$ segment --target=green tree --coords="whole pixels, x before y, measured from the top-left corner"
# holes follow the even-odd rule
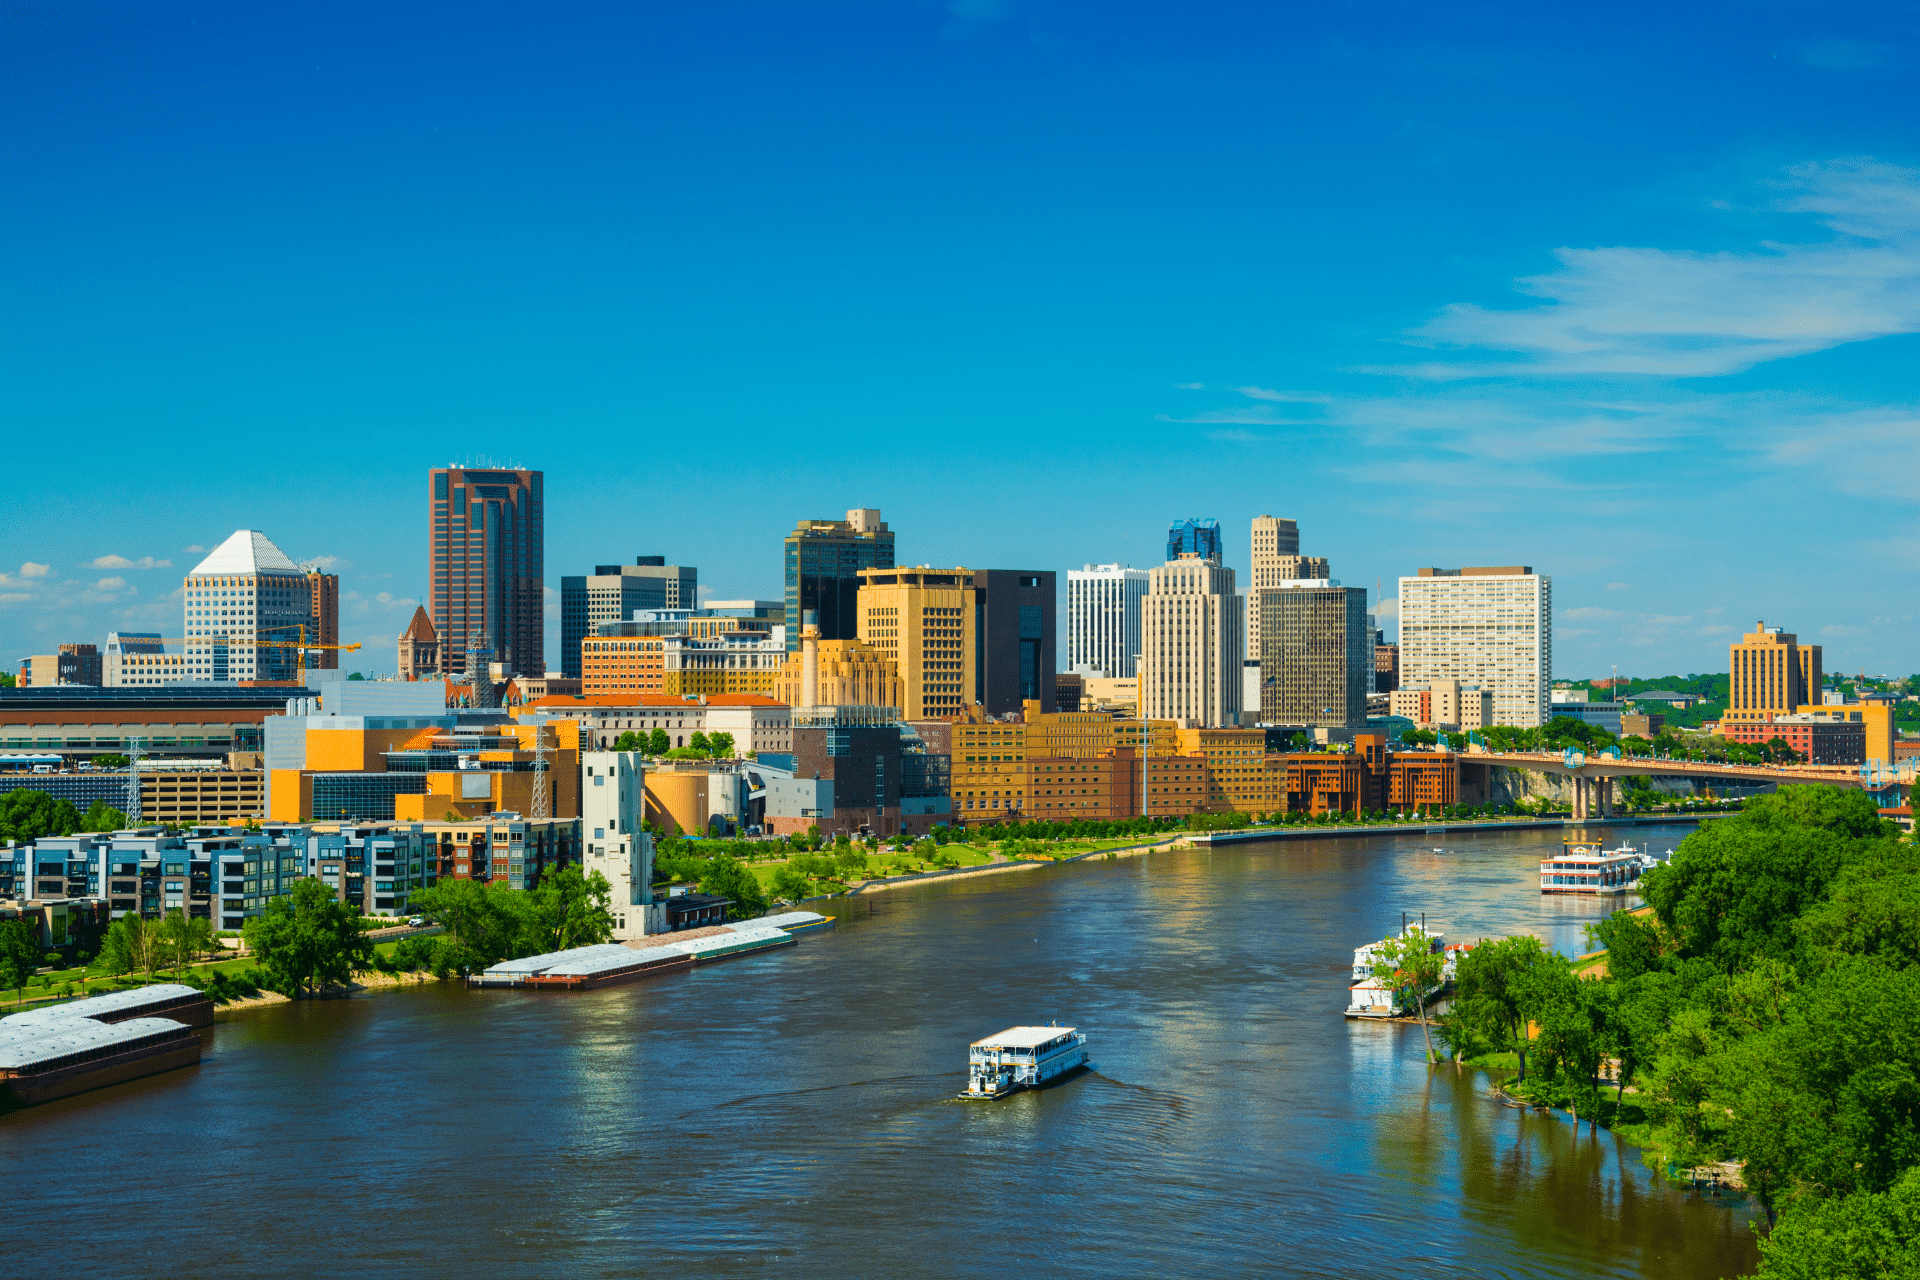
[[[577,866],[567,866],[546,874],[526,897],[525,927],[532,933],[526,940],[527,954],[571,949],[610,941],[614,927],[609,883],[599,871],[584,874]]]
[[[107,805],[103,800],[95,799],[74,829],[80,832],[111,832],[123,830],[128,825],[125,812]]]
[[[1913,1170],[1885,1193],[1866,1192],[1803,1203],[1787,1214],[1772,1233],[1761,1238],[1761,1280],[1920,1280],[1920,1170]]]
[[[622,752],[646,752],[647,746],[645,735],[630,730],[620,734],[613,745],[612,750]]]
[[[1389,984],[1396,993],[1409,993],[1416,1007],[1426,1043],[1428,1062],[1433,1062],[1435,1058],[1426,1008],[1428,994],[1439,985],[1444,965],[1444,955],[1434,950],[1432,938],[1418,926],[1412,926],[1398,936],[1384,941],[1373,967],[1373,976],[1378,980]]]
[[[42,962],[38,927],[26,919],[0,922],[0,961],[11,963],[16,971],[14,980],[4,984],[22,993],[27,983]]]
[[[777,896],[796,903],[809,896],[812,890],[809,877],[790,865],[776,870],[772,878],[772,891]]]
[[[671,739],[664,729],[656,728],[648,734],[646,751],[648,755],[657,757],[665,755],[672,747]]]
[[[740,919],[763,915],[768,907],[768,901],[756,878],[745,864],[727,854],[722,853],[714,857],[700,882],[701,891],[727,898],[735,905],[728,911],[731,918]]]
[[[1447,1038],[1456,1047],[1483,1043],[1495,1048],[1515,1050],[1519,1059],[1519,1080],[1526,1080],[1529,1047],[1525,1002],[1531,970],[1545,962],[1546,954],[1538,938],[1531,935],[1518,935],[1480,943],[1458,961],[1455,989],[1446,1018]]]
[[[16,991],[16,1003],[23,1003],[25,990],[31,973],[10,956],[0,956],[0,989],[8,989]]]
[[[734,737],[730,733],[717,731],[708,735],[707,744],[711,755],[717,758],[730,759],[734,757],[735,751]]]
[[[501,883],[490,885],[471,880],[446,879],[426,890],[415,891],[409,900],[414,909],[432,917],[446,930],[435,956],[450,968],[482,969],[501,960],[535,952],[517,950],[522,931],[522,913],[516,900],[520,894]]]
[[[64,799],[56,800],[45,792],[21,789],[9,792],[0,797],[0,840],[12,840],[20,844],[29,844],[43,837],[72,835],[78,828],[81,817],[74,806]]]
[[[126,769],[131,762],[128,756],[116,753],[103,753],[92,758],[92,763],[97,767],[103,769]]]
[[[692,751],[698,753],[703,756],[711,754],[709,740],[705,732],[696,730],[688,740],[688,748]]]
[[[320,986],[347,983],[354,971],[370,964],[374,944],[366,938],[359,911],[335,898],[328,886],[313,878],[297,881],[291,894],[270,899],[262,915],[248,919],[243,931],[248,947],[280,989],[290,995],[309,996]]]
[[[202,917],[191,917],[177,909],[170,912],[159,927],[159,939],[161,948],[172,961],[176,971],[183,973],[198,955],[214,949],[216,944],[210,919]]]

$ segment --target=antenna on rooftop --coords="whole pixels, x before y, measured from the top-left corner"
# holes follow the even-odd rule
[[[548,746],[546,738],[546,725],[536,723],[534,744],[535,762],[533,785],[530,806],[532,819],[542,819],[549,817],[548,768]]]

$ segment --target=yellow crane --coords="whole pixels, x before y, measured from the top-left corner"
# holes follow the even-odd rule
[[[296,631],[300,634],[296,640],[262,640],[254,639],[238,642],[228,641],[228,648],[262,648],[291,649],[301,653],[310,650],[331,650],[343,652],[357,651],[363,646],[359,643],[345,644],[326,643],[306,640],[307,627],[297,624],[289,626],[260,629],[264,631]],[[213,642],[211,635],[191,638],[176,638],[142,639],[149,644],[207,645]],[[249,683],[299,685],[303,681],[295,679],[284,681],[262,681]]]

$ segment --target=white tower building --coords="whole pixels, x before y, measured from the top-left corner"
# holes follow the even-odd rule
[[[1526,566],[1423,568],[1399,581],[1401,689],[1431,689],[1437,680],[1448,679],[1493,691],[1493,723],[1521,727],[1540,727],[1551,717],[1552,633],[1551,579]]]
[[[1140,715],[1145,719],[1171,719],[1202,728],[1237,725],[1241,711],[1246,615],[1245,599],[1237,594],[1234,570],[1190,554],[1149,572],[1149,589],[1142,601],[1142,642],[1139,672]]]
[[[655,903],[651,889],[654,855],[652,837],[642,829],[645,789],[644,759],[638,752],[581,752],[583,874],[601,873],[611,885],[611,910],[615,920],[614,941],[626,941],[666,930],[664,901]]]
[[[1116,564],[1086,565],[1080,570],[1068,570],[1068,670],[1092,671],[1103,677],[1123,679],[1135,677],[1141,641],[1141,601],[1148,589],[1149,571]]]
[[[306,572],[260,532],[240,529],[219,546],[184,578],[185,679],[242,682],[270,681],[300,683],[303,673],[296,648],[264,648],[259,641],[297,642],[302,624],[311,627],[311,593]]]

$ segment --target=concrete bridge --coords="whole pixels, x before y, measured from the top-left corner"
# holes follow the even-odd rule
[[[1615,778],[1630,776],[1677,776],[1712,781],[1784,784],[1821,784],[1881,791],[1890,786],[1897,789],[1895,803],[1910,790],[1914,775],[1910,767],[1896,775],[1890,772],[1876,786],[1869,783],[1859,767],[1799,765],[1736,765],[1641,757],[1581,756],[1547,752],[1493,752],[1471,749],[1460,757],[1463,771],[1475,765],[1510,767],[1569,778],[1573,793],[1572,820],[1613,817]]]

